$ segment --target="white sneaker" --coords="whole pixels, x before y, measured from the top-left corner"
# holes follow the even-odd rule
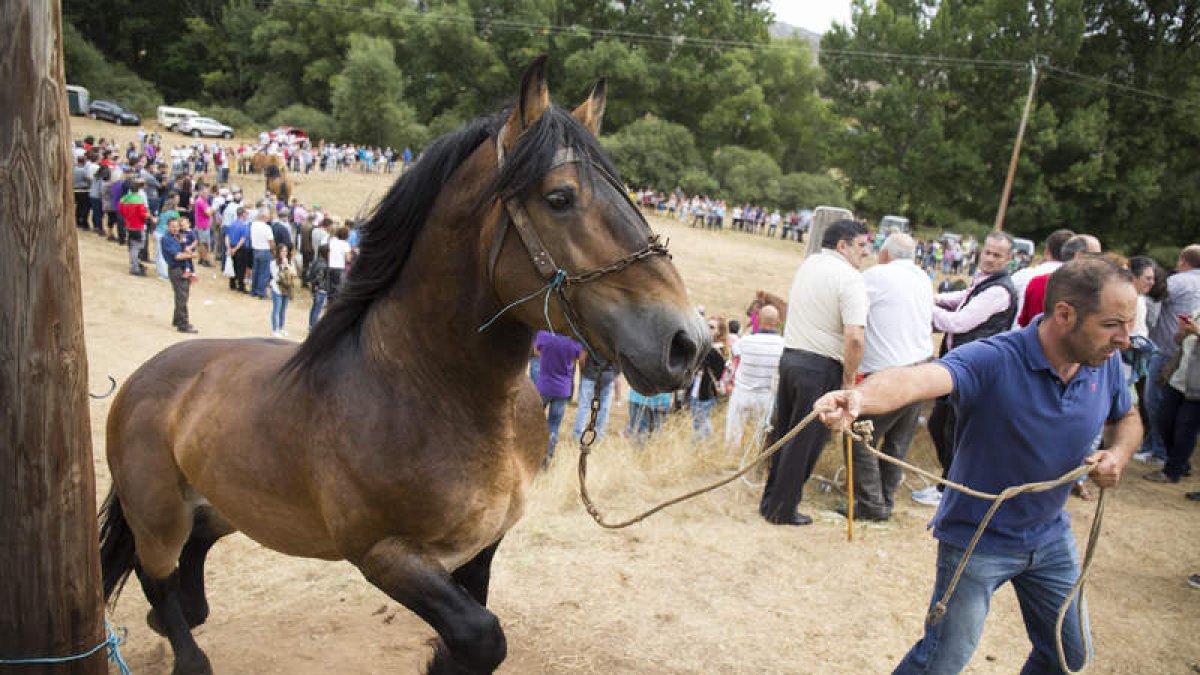
[[[930,506],[936,506],[940,504],[942,495],[934,485],[920,490],[913,491],[911,496],[914,501],[920,504]]]
[[[289,332],[285,330],[281,331],[282,336],[287,337],[289,336]]]
[[[1133,454],[1133,459],[1151,466],[1160,468],[1165,465],[1165,461],[1161,458],[1157,457],[1147,450]]]
[[[273,337],[280,338],[278,337],[283,337],[283,335],[281,331],[273,331],[272,333]]]

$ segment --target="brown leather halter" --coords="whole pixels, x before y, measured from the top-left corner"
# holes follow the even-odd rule
[[[582,157],[569,147],[557,151],[549,170],[568,164],[590,161],[593,167],[625,200],[637,215],[647,237],[646,246],[611,263],[585,272],[572,274],[557,264],[537,233],[523,204],[515,197],[503,202],[509,217],[501,222],[490,251],[487,273],[490,280],[495,284],[495,268],[510,222],[516,230],[528,253],[531,261],[540,276],[547,284],[527,296],[504,307],[480,328],[480,333],[509,309],[545,293],[547,329],[555,332],[548,311],[549,294],[553,293],[557,296],[570,326],[575,335],[595,357],[594,352],[578,330],[578,316],[566,297],[565,288],[586,283],[623,269],[642,260],[659,255],[670,256],[667,246],[651,229],[641,212],[629,198],[623,185],[599,163]],[[498,166],[504,166],[504,150],[500,140],[505,136],[503,127],[497,137],[497,154]]]

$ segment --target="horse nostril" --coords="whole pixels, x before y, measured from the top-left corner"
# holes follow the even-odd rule
[[[689,371],[695,363],[699,351],[699,347],[693,338],[684,330],[678,330],[672,339],[668,355],[668,367],[673,372],[680,372]]]

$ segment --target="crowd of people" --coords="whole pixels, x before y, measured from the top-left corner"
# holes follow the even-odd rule
[[[353,220],[341,220],[323,211],[319,204],[307,205],[296,196],[286,203],[270,192],[249,200],[237,183],[228,183],[229,161],[237,161],[241,173],[241,157],[252,153],[245,145],[234,151],[219,145],[199,142],[166,150],[160,134],[139,132],[137,143],[120,144],[112,139],[88,137],[74,142],[73,184],[76,226],[129,249],[129,274],[147,277],[146,264],[153,265],[158,278],[171,282],[174,298],[173,326],[182,333],[199,332],[188,318],[189,287],[201,280],[196,267],[216,268],[228,279],[229,290],[272,302],[269,323],[272,336],[287,337],[286,314],[290,300],[306,286],[313,296],[308,325],[311,331],[328,300],[336,295],[357,251],[359,229]],[[291,147],[271,141],[251,150],[255,153],[283,153],[293,159]],[[320,145],[319,149],[337,160],[346,148]],[[346,166],[377,168],[365,159],[355,159]],[[373,152],[361,147],[368,159]],[[310,251],[306,260],[300,251]]]
[[[924,636],[902,660],[897,672],[959,672],[973,655],[994,589],[1010,581],[1016,590],[1033,647],[1025,670],[1058,672],[1054,613],[1066,602],[1079,572],[1079,558],[1064,507],[1070,495],[1095,500],[1094,487],[1113,487],[1131,459],[1145,465],[1144,480],[1174,485],[1191,474],[1190,460],[1200,434],[1200,244],[1183,247],[1170,274],[1149,257],[1105,253],[1098,238],[1061,228],[1046,239],[1039,264],[1014,266],[1014,239],[1004,232],[992,232],[982,242],[922,243],[899,231],[875,238],[862,222],[843,219],[821,232],[821,252],[803,260],[783,309],[762,304],[739,337],[740,324],[709,316],[714,345],[688,391],[652,397],[630,390],[627,435],[641,443],[671,409],[690,408],[697,444],[708,439],[713,405],[727,394],[725,444],[737,449],[748,426],[764,446],[777,442],[814,409],[825,423],[806,426],[771,458],[758,510],[767,523],[804,527],[814,521],[797,508],[831,431],[861,417],[872,422],[879,452],[903,461],[928,410],[926,425],[945,480],[995,494],[1012,485],[1055,479],[1081,464],[1092,465],[1091,476],[1025,499],[1021,507],[998,512],[976,545],[987,556],[968,560],[966,578],[980,580],[959,587],[941,620],[927,623]],[[939,544],[934,601],[940,600],[989,504],[938,485],[912,491],[916,503],[938,507],[931,526]],[[865,521],[890,520],[904,473],[856,441],[851,449],[857,478],[841,515]],[[1084,662],[1087,627],[1073,605],[1063,626],[1065,658],[1072,669]],[[587,358],[581,345],[559,335],[571,347],[557,381],[570,382],[575,364]],[[933,288],[931,270],[969,276],[962,288]],[[553,448],[569,388],[559,389],[551,422]],[[576,438],[589,411],[582,404],[577,411]],[[545,373],[534,380],[545,397]],[[1200,502],[1200,490],[1181,495]],[[1187,581],[1200,589],[1200,574]],[[864,265],[875,250],[875,265]]]

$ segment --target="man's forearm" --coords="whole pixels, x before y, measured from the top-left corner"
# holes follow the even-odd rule
[[[1136,406],[1132,406],[1126,415],[1112,425],[1112,438],[1109,450],[1120,458],[1122,466],[1130,459],[1142,442],[1143,434],[1143,426],[1140,414]]]
[[[843,388],[848,388],[854,385],[857,378],[857,374],[864,352],[864,342],[862,338],[848,338],[844,339],[843,368]]]
[[[856,388],[862,395],[862,406],[860,414],[865,415],[879,414],[893,411],[917,401],[932,399],[950,393],[953,388],[953,381],[948,370],[942,366],[934,364],[921,364],[907,367],[886,369],[866,378],[860,386]]]

